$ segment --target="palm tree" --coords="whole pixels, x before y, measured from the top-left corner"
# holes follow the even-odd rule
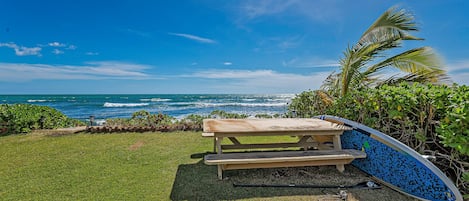
[[[405,81],[412,82],[424,82],[437,83],[447,78],[446,71],[442,69],[442,62],[436,53],[429,47],[423,47],[411,49],[390,57],[385,56],[386,51],[400,47],[403,41],[408,40],[424,40],[413,36],[408,32],[415,31],[419,31],[412,15],[404,9],[398,9],[395,7],[391,7],[378,18],[363,34],[357,43],[352,47],[348,47],[340,61],[341,68],[339,72],[334,72],[326,79],[321,88],[326,91],[332,96],[337,97],[343,96],[347,94],[349,90],[364,87],[376,86],[385,83],[393,83]],[[396,69],[405,75],[396,74],[386,79],[381,78],[384,72],[389,72],[390,69]]]

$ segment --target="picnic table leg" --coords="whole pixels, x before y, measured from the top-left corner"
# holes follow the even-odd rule
[[[217,154],[222,154],[221,143],[223,139],[223,137],[215,137],[215,143]],[[223,171],[222,166],[220,163],[218,166],[217,164],[218,175],[218,179],[222,180],[223,178]]]
[[[215,141],[217,141],[215,137],[213,140],[213,152],[217,152],[217,142]]]
[[[217,154],[222,154],[221,141],[222,143],[223,137],[215,137],[215,145]]]
[[[334,150],[342,150],[340,138],[340,135],[334,135],[333,140]],[[345,169],[344,164],[338,164],[337,166],[336,164],[336,168],[339,172],[343,173]]]
[[[222,165],[217,165],[218,171],[218,178],[219,180],[223,180],[223,176]]]

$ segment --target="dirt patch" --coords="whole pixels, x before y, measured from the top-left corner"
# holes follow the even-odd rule
[[[128,148],[128,150],[133,151],[137,150],[145,144],[143,141],[138,141],[132,145]]]
[[[32,135],[38,135],[56,137],[60,137],[60,136],[76,134],[82,132],[86,130],[86,126],[82,126],[80,127],[61,128],[57,129],[44,129],[34,130],[32,131]]]
[[[226,180],[229,180],[235,183],[260,184],[281,184],[314,185],[333,185],[348,186],[353,185],[367,181],[373,181],[370,177],[356,168],[350,165],[346,165],[346,170],[343,174],[336,170],[335,166],[304,167],[294,168],[283,168],[261,169],[226,171]],[[349,194],[354,196],[348,196],[348,200],[383,200],[387,201],[396,200],[404,200],[409,201],[414,199],[406,196],[387,187],[382,184],[382,189],[363,189],[357,188],[343,189]],[[310,191],[319,191],[318,194],[329,195],[318,200],[341,200],[334,196],[330,197],[330,195],[336,195],[339,193],[339,189],[329,188],[314,188]],[[280,190],[282,188],[276,188],[276,190]]]

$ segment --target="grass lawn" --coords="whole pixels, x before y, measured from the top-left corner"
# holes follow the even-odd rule
[[[346,166],[346,170],[342,175],[332,167],[279,168],[225,171],[226,180],[221,181],[217,179],[216,167],[203,165],[203,155],[213,149],[213,143],[211,139],[201,137],[201,132],[175,132],[169,133],[84,134],[69,135],[54,137],[41,134],[17,135],[0,137],[0,200],[231,200],[235,199],[258,200],[272,199],[281,200],[310,200],[320,198],[325,195],[338,193],[338,189],[272,188],[247,188],[233,187],[232,183],[283,184],[295,183],[300,184],[351,185],[368,179],[365,175],[351,166]],[[349,190],[358,200],[409,200],[405,196],[386,188],[379,190]]]

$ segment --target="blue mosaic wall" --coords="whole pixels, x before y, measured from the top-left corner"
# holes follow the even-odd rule
[[[397,187],[410,194],[423,198],[431,200],[454,200],[454,195],[439,178],[432,171],[417,160],[408,154],[399,152],[384,144],[356,130],[344,132],[341,138],[343,149],[353,149],[362,150],[367,153],[367,158],[363,159],[355,159],[352,164],[363,171]]]

